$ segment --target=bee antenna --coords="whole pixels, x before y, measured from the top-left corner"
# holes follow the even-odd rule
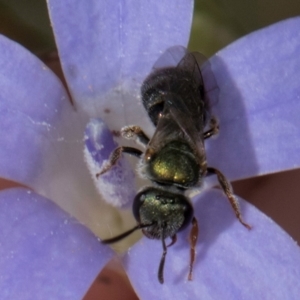
[[[119,241],[126,237],[135,231],[139,229],[141,229],[152,226],[154,224],[152,223],[150,224],[139,224],[133,228],[115,237],[107,239],[101,241],[102,244],[111,244]]]
[[[163,252],[159,266],[158,275],[158,279],[161,284],[165,283],[164,282],[164,277],[163,273],[164,269],[165,259],[167,252],[167,247],[165,241],[165,227],[163,227],[162,230],[161,241],[162,239]]]

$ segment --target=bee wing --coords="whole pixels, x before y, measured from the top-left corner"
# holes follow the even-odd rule
[[[203,89],[204,86],[202,74],[200,68],[203,63],[207,61],[207,60],[202,54],[195,52],[191,52],[193,53],[187,53],[180,61],[176,67],[180,69],[190,73],[192,75],[191,76],[190,80],[194,82],[195,86],[200,87]],[[202,96],[203,98],[203,93]]]
[[[163,69],[171,67],[175,67],[190,72],[192,81],[194,79],[195,84],[202,87],[201,95],[205,102],[206,110],[209,113],[212,106],[216,105],[218,101],[220,91],[215,77],[208,59],[202,54],[198,52],[189,52],[185,47],[181,46],[174,46],[167,49],[157,60],[153,66],[153,70]],[[203,75],[206,77],[204,82]]]
[[[178,64],[187,53],[188,52],[186,48],[182,46],[173,46],[169,48],[157,59],[157,60],[153,66],[153,70],[158,69],[172,67],[176,67]]]
[[[181,97],[176,97],[169,98],[166,102],[169,111],[173,118],[178,124],[187,137],[199,144],[203,144],[203,132],[206,120],[206,104],[204,98],[204,86],[202,74],[200,67],[203,63],[207,62],[207,59],[201,54],[197,52],[192,52],[185,55],[178,64],[177,68],[185,74],[185,80],[191,81],[184,93],[181,93]]]
[[[220,91],[215,77],[210,64],[207,58],[202,54],[198,52],[192,52],[186,54],[181,60],[176,67],[185,70],[191,73],[191,80],[193,80],[196,85],[202,87],[201,96],[205,103],[205,108],[207,112],[210,112],[211,107],[217,104],[219,96]],[[205,80],[204,82],[203,76],[205,76]]]
[[[205,119],[204,118],[204,108],[200,106],[187,106],[184,99],[178,97],[171,100],[171,99],[167,101],[168,110],[171,118],[177,125],[183,133],[185,138],[189,143],[192,148],[193,149],[202,156],[204,155],[204,138],[203,140],[204,123]]]
[[[203,114],[199,113],[199,110],[193,108],[189,108],[185,103],[183,99],[173,94],[172,94],[165,100],[165,104],[163,112],[159,119],[155,133],[150,141],[149,146],[157,151],[165,144],[173,140],[177,140],[179,138],[186,140],[194,151],[201,157],[205,156],[204,148],[203,135]]]
[[[151,139],[149,143],[149,147],[153,148],[155,151],[159,151],[159,149],[169,142],[173,140],[176,140],[179,136],[181,131],[179,125],[174,120],[171,115],[168,111],[168,107],[165,105],[163,111],[159,117],[155,132]]]
[[[178,76],[176,85],[167,85],[162,95],[163,99],[164,107],[156,125],[156,131],[148,145],[157,151],[164,145],[170,141],[180,138],[186,140],[194,151],[201,157],[205,156],[203,136],[204,129],[207,119],[207,111],[208,107],[205,100],[203,79],[200,66],[208,62],[206,58],[200,53],[190,53],[183,47],[176,46],[168,49],[158,60],[153,68],[158,68],[170,66],[175,66],[178,72],[173,74]]]

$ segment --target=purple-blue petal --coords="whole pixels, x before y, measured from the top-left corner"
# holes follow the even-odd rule
[[[220,91],[220,96],[218,102],[212,106],[213,112],[220,121],[220,132],[218,138],[207,141],[208,148],[207,152],[209,165],[220,168],[230,179],[237,179],[300,167],[300,103],[299,99],[300,91],[300,30],[300,17],[281,22],[253,33],[241,39],[214,55],[210,60]]]
[[[195,216],[198,220],[200,233],[197,245],[197,253],[193,279],[190,283],[187,279],[189,262],[189,245],[188,241],[189,229],[178,234],[178,242],[168,249],[164,273],[166,282],[162,285],[158,282],[157,275],[159,262],[162,254],[162,245],[160,241],[145,238],[130,249],[124,259],[125,268],[138,295],[142,299],[222,299],[226,300],[237,299],[269,299],[276,300],[286,299],[297,300],[300,294],[300,249],[292,239],[268,217],[259,212],[256,208],[240,199],[244,220],[254,227],[249,231],[243,227],[235,217],[233,211],[224,195],[220,191],[212,190],[193,199],[195,203]]]
[[[19,182],[32,188],[37,192],[51,199],[88,226],[98,233],[99,223],[99,212],[107,211],[107,207],[104,208],[100,195],[96,191],[84,162],[83,152],[84,146],[84,131],[88,118],[74,109],[69,102],[66,92],[61,83],[56,77],[44,64],[22,47],[4,37],[0,37],[0,44],[1,53],[0,60],[0,83],[1,87],[0,104],[0,176],[12,180]]]
[[[1,243],[0,252],[0,266],[1,270],[0,291],[0,299],[81,299],[88,289],[99,272],[112,257],[112,251],[107,247],[102,245],[92,233],[75,219],[63,211],[51,201],[23,188],[0,191],[0,225],[1,229],[0,236]]]
[[[58,124],[63,118],[67,111],[71,111],[71,107],[66,93],[62,85],[53,73],[40,61],[22,47],[14,42],[0,35],[0,47],[1,51],[0,62],[0,150],[0,176],[9,179],[16,181],[29,186],[35,186],[35,182],[40,179],[43,168],[47,162],[47,153],[52,150],[52,146],[53,142],[61,137],[57,131]]]
[[[169,0],[129,1],[92,0],[88,1],[70,0],[65,1],[49,0],[48,5],[51,20],[65,76],[72,94],[77,104],[85,109],[92,116],[100,117],[110,124],[110,115],[103,112],[110,110],[114,113],[114,117],[126,119],[137,101],[138,91],[134,94],[132,86],[141,81],[150,71],[154,62],[164,50],[173,45],[186,45],[188,41],[193,11],[193,0],[178,0],[170,2]],[[126,89],[130,95],[125,97]],[[114,92],[113,97],[106,94]],[[131,100],[130,106],[126,107],[129,102]]]

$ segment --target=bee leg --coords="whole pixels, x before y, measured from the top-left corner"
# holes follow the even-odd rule
[[[105,173],[111,169],[117,162],[123,153],[126,153],[136,157],[140,158],[143,152],[140,150],[132,147],[120,146],[121,147],[117,147],[111,154],[108,161],[104,166],[101,171],[97,174],[96,175],[97,178],[101,175]]]
[[[176,233],[175,235],[171,237],[171,243],[168,245],[166,246],[169,247],[176,243],[177,239]]]
[[[211,137],[212,136],[217,134],[219,130],[219,125],[215,117],[211,117],[210,124],[210,129],[207,131],[203,133],[203,138],[206,139]]]
[[[246,227],[246,228],[250,230],[251,228],[251,226],[245,222],[243,221],[238,202],[236,198],[233,194],[232,188],[230,183],[229,183],[224,175],[218,170],[214,168],[209,168],[211,167],[207,168],[208,173],[211,173],[217,175],[218,180],[221,187],[228,199],[234,211],[236,216],[242,225]]]
[[[193,271],[193,267],[195,260],[196,252],[195,250],[199,232],[198,223],[195,217],[193,217],[192,222],[192,228],[190,232],[190,260],[189,271],[188,280],[192,280]]]
[[[121,134],[124,138],[134,140],[140,144],[144,146],[146,146],[149,142],[150,139],[147,136],[139,126],[133,125],[129,125],[131,126],[124,126],[121,130]]]

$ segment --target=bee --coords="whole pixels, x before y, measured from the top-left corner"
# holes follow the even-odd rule
[[[175,66],[159,67],[164,57],[176,54],[177,47],[172,47],[157,62],[152,71],[142,84],[141,93],[143,105],[156,129],[152,139],[148,137],[140,127],[136,125],[126,126],[121,129],[122,136],[127,139],[133,139],[144,147],[144,151],[133,147],[120,146],[113,151],[108,160],[97,177],[109,171],[116,163],[123,152],[139,158],[138,170],[142,177],[150,180],[153,185],[144,188],[135,196],[132,209],[137,225],[133,228],[113,238],[102,240],[103,245],[114,243],[126,237],[140,228],[147,238],[161,240],[163,251],[158,270],[158,279],[160,283],[164,283],[164,266],[168,248],[175,243],[177,234],[191,224],[190,239],[190,258],[188,280],[192,280],[198,234],[198,225],[191,202],[187,194],[189,190],[201,187],[204,178],[209,175],[216,175],[220,186],[228,199],[239,222],[247,228],[252,228],[243,221],[237,200],[233,194],[230,183],[220,171],[207,165],[204,141],[217,133],[219,128],[215,118],[210,115],[208,101],[205,96],[205,90],[199,61],[204,59],[197,53],[190,53],[182,47],[177,48],[185,54]],[[170,245],[165,244],[167,237],[171,239]]]

